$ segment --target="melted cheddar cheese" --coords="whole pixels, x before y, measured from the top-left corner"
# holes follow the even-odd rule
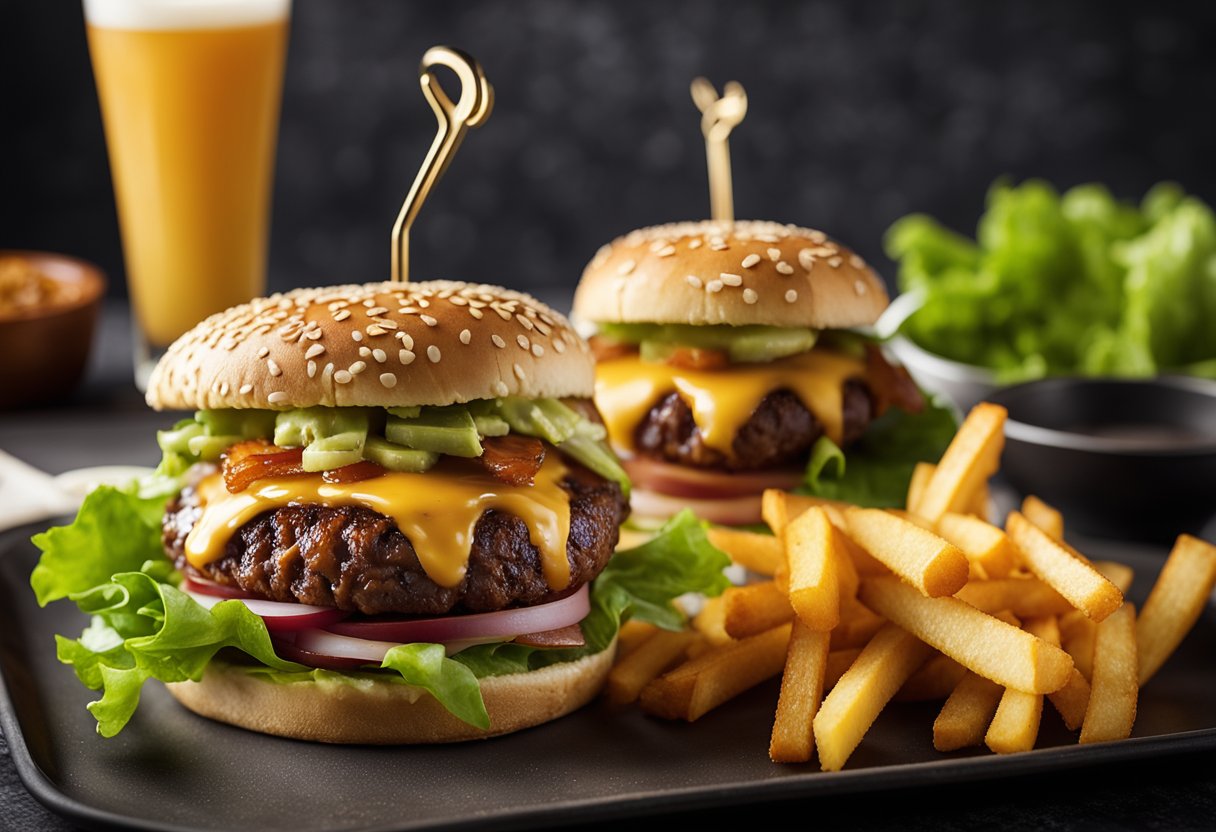
[[[568,587],[570,576],[567,546],[570,519],[569,496],[559,485],[567,470],[555,454],[548,454],[532,486],[512,486],[502,483],[474,464],[446,458],[426,474],[390,472],[375,478],[344,484],[325,483],[320,475],[260,480],[238,494],[229,493],[218,473],[207,477],[197,485],[203,511],[184,542],[187,561],[198,569],[222,557],[227,543],[237,529],[263,512],[291,505],[360,506],[392,518],[414,548],[423,569],[435,583],[445,587],[456,587],[465,577],[475,525],[485,510],[496,509],[517,516],[527,524],[533,545],[538,548],[546,581],[554,591]]]
[[[815,350],[766,363],[734,364],[719,370],[689,370],[663,363],[644,362],[635,354],[598,363],[594,401],[604,418],[611,442],[619,451],[633,451],[635,430],[648,410],[674,390],[689,405],[695,422],[708,446],[729,455],[734,437],[767,394],[783,388],[794,393],[822,424],[828,437],[840,445],[843,432],[843,384],[848,378],[864,376],[865,366],[861,360],[826,350]]]

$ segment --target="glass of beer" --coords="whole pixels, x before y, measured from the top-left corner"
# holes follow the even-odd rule
[[[121,229],[126,272],[136,328],[135,381],[144,390],[152,364],[171,342],[205,317],[264,293],[273,169],[291,0],[83,0],[90,54],[99,95]]]

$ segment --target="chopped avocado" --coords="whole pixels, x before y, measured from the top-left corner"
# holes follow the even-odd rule
[[[732,361],[743,363],[763,362],[807,351],[815,345],[817,333],[814,329],[750,325],[743,326],[627,323],[627,324],[601,324],[601,334],[605,337],[620,342],[638,344],[643,360],[662,361],[667,359],[674,348],[679,346],[726,351]]]
[[[605,478],[619,483],[625,496],[629,496],[631,485],[629,478],[614,455],[603,442],[594,440],[582,435],[574,435],[558,446],[559,450],[577,461],[595,473]]]
[[[308,446],[319,440],[334,436],[359,433],[366,437],[369,429],[369,409],[353,407],[347,408],[325,407],[314,407],[284,411],[277,414],[274,432],[274,444],[283,447],[295,447]]]
[[[274,434],[277,412],[268,410],[250,409],[220,409],[218,410],[201,410],[196,412],[195,421],[203,425],[208,436],[235,436],[246,439],[269,437]]]
[[[483,437],[494,437],[507,435],[510,431],[510,425],[501,417],[495,414],[487,414],[483,415],[474,415],[474,422],[477,428],[479,435]]]
[[[186,455],[191,453],[188,446],[189,441],[193,438],[205,435],[205,426],[192,419],[186,419],[177,422],[171,430],[157,431],[157,442],[162,451],[166,454],[172,453]]]
[[[416,418],[421,412],[422,406],[400,406],[385,409],[389,415],[409,419]]]
[[[199,460],[210,461],[217,460],[228,447],[242,441],[244,437],[237,435],[198,435],[188,439],[187,446],[189,453]]]
[[[497,400],[497,411],[514,432],[536,437],[557,445],[574,435],[582,418],[579,414],[558,400],[549,398],[537,399],[529,399],[521,397],[506,397]]]
[[[314,472],[330,470],[360,462],[363,458],[367,437],[366,432],[351,431],[315,439],[304,448],[302,456],[302,466],[305,471]]]
[[[432,467],[438,460],[440,454],[405,447],[378,437],[369,437],[364,447],[363,457],[392,471],[415,473],[421,473]]]
[[[481,455],[482,449],[476,424],[468,409],[462,406],[424,407],[418,416],[408,419],[390,416],[385,427],[385,436],[391,442],[417,450],[463,457],[477,457]]]

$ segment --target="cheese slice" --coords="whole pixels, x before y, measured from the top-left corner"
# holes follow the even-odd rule
[[[560,484],[567,470],[556,454],[548,454],[532,486],[508,486],[469,461],[446,458],[426,473],[392,473],[348,484],[325,483],[320,475],[261,480],[235,495],[228,492],[219,473],[206,477],[197,487],[204,510],[184,542],[187,561],[198,570],[223,557],[226,544],[240,527],[265,511],[292,505],[360,506],[392,518],[411,543],[427,576],[444,588],[457,586],[465,576],[476,523],[486,510],[500,510],[523,519],[540,554],[542,571],[550,588],[556,591],[568,587],[570,578],[567,544],[570,521],[569,496]]]
[[[828,350],[818,349],[766,363],[736,364],[717,370],[689,370],[663,363],[644,362],[635,354],[598,363],[594,401],[604,418],[612,445],[624,453],[634,450],[634,433],[647,411],[666,395],[676,391],[688,405],[707,446],[729,455],[734,437],[767,394],[782,389],[792,391],[823,425],[827,436],[839,445],[843,435],[843,383],[850,378],[864,376],[865,368],[863,361]]]

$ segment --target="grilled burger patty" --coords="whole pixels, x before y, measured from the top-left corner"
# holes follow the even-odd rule
[[[800,464],[810,449],[824,432],[822,424],[793,393],[787,390],[779,390],[766,395],[732,441],[732,452],[728,456],[706,445],[694,421],[691,409],[676,392],[666,396],[648,412],[635,431],[635,447],[639,453],[684,466],[733,470],[752,470]],[[849,379],[843,386],[843,440],[846,445],[860,437],[872,419],[874,408],[872,396],[866,384],[858,379]]]
[[[476,524],[465,579],[450,589],[434,583],[422,568],[412,544],[390,518],[362,507],[290,506],[267,511],[239,528],[228,543],[223,558],[204,567],[202,577],[277,601],[327,606],[371,615],[386,613],[421,615],[491,612],[514,606],[529,606],[553,600],[594,579],[606,565],[618,540],[619,525],[627,518],[628,506],[619,486],[569,462],[570,471],[561,486],[570,494],[570,527],[567,547],[572,581],[562,593],[553,593],[543,576],[538,549],[532,544],[525,521],[511,514],[492,510],[485,512]],[[166,508],[162,536],[166,551],[184,574],[201,574],[186,562],[183,543],[201,513],[196,491],[188,488]]]

